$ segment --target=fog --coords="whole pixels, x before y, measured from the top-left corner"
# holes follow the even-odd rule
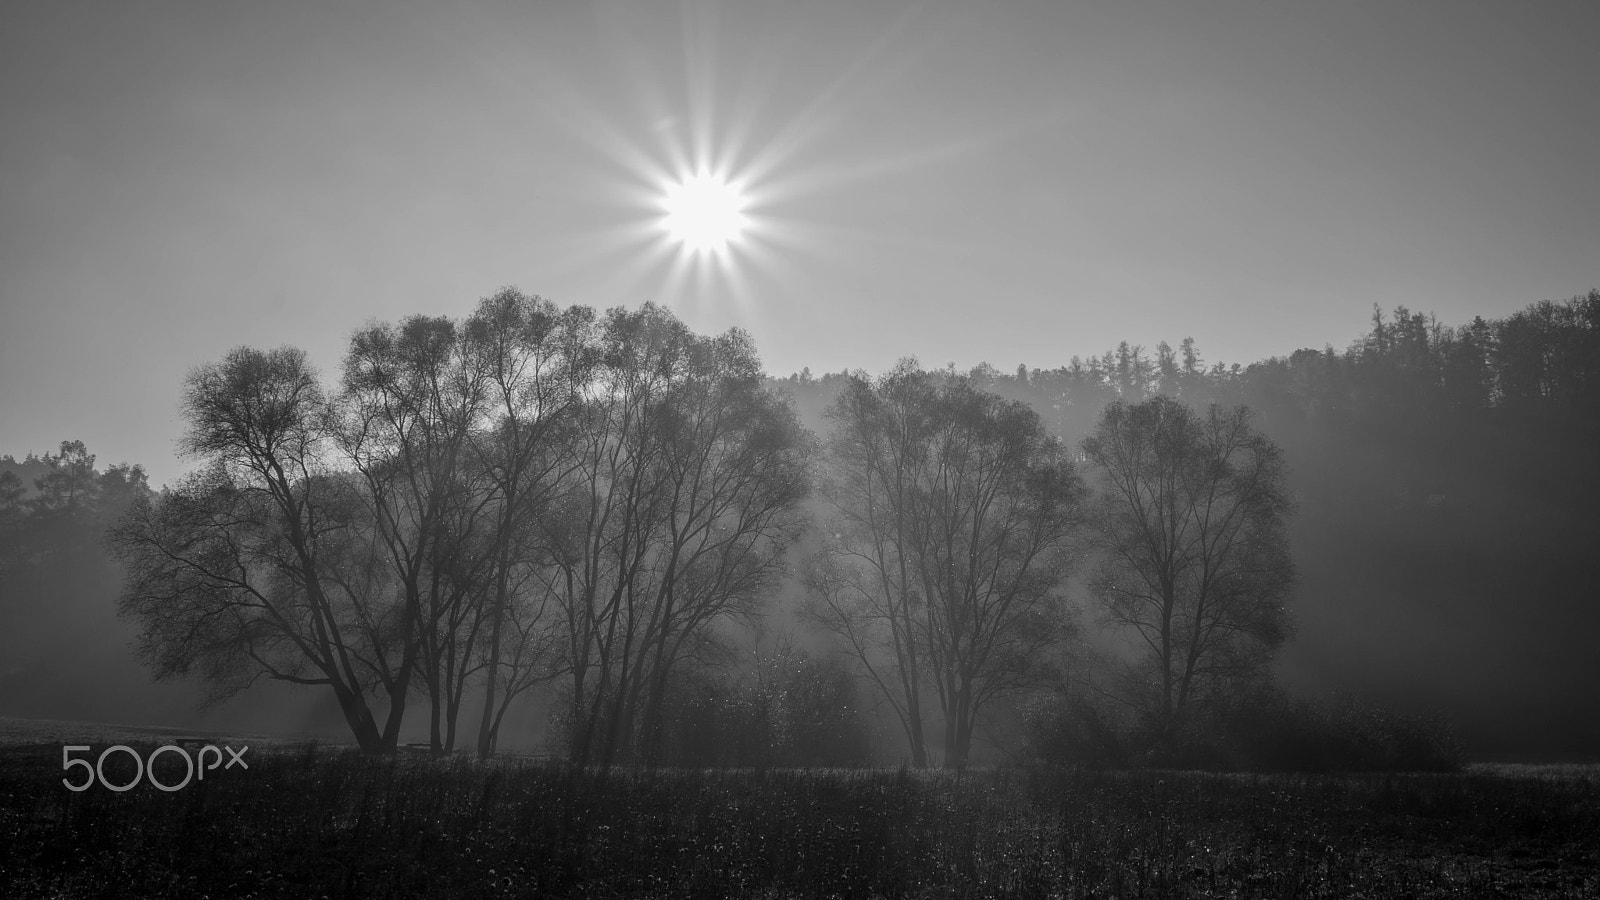
[[[1131,345],[1055,367],[1006,371],[982,366],[965,377],[981,390],[1026,401],[1056,435],[1076,449],[1110,402],[1169,393],[1190,406],[1245,404],[1263,433],[1281,448],[1295,505],[1286,531],[1298,577],[1288,604],[1292,633],[1270,664],[1280,684],[1294,697],[1354,696],[1405,713],[1438,715],[1454,725],[1469,752],[1484,758],[1569,759],[1600,755],[1600,723],[1584,712],[1600,706],[1600,680],[1589,644],[1597,626],[1594,504],[1600,500],[1600,423],[1595,386],[1600,367],[1600,293],[1535,306],[1506,319],[1446,328],[1404,309],[1375,315],[1371,331],[1338,350],[1293,352],[1247,366],[1183,364],[1165,343],[1153,353]],[[0,675],[0,715],[349,740],[337,702],[321,687],[293,687],[264,677],[231,699],[210,703],[206,678],[155,679],[133,651],[141,625],[116,613],[124,572],[109,555],[104,533],[147,488],[137,467],[103,465],[82,445],[64,445],[58,453],[0,460],[9,473],[4,538],[4,668]],[[686,679],[723,679],[713,695],[731,698],[761,681],[762,661],[778,651],[838,662],[844,648],[803,613],[810,592],[799,575],[820,544],[807,536],[787,552],[786,572],[751,612],[714,622],[722,651],[681,669]],[[1116,637],[1095,610],[1085,578],[1094,554],[1082,549],[1060,593],[1076,634],[1049,651],[1071,671],[1087,673]],[[548,685],[520,698],[508,714],[501,750],[561,752],[550,716],[559,703]],[[767,380],[767,389],[788,397],[806,429],[825,437],[839,425],[826,415],[848,378],[806,374]],[[876,760],[900,759],[907,750],[893,716],[857,672],[854,687]],[[991,708],[974,745],[977,759],[1004,760],[1023,743],[1015,699]],[[427,741],[425,707],[419,699],[403,727],[402,742]],[[814,494],[803,506],[808,529],[827,521],[828,505]],[[476,715],[476,696],[466,701],[466,722]]]

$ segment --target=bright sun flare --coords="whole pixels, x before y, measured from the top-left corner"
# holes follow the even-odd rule
[[[665,197],[666,216],[664,224],[668,234],[691,252],[719,252],[740,236],[746,225],[745,199],[736,187],[723,178],[702,172],[668,188]]]

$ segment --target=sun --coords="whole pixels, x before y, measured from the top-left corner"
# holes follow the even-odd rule
[[[703,171],[685,178],[666,189],[663,204],[666,214],[662,223],[668,235],[692,253],[719,253],[738,240],[747,225],[745,197],[739,188],[725,178]]]

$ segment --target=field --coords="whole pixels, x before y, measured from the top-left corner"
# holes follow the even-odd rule
[[[167,794],[144,784],[120,794],[96,785],[78,794],[63,786],[61,743],[36,741],[0,747],[0,897],[854,897],[1270,897],[1275,898],[1600,897],[1600,771],[1583,767],[1478,769],[1462,775],[1261,776],[1163,772],[971,772],[962,777],[893,770],[583,772],[544,763],[440,761],[409,755],[376,761],[337,747],[253,745],[247,770],[218,771]],[[147,753],[170,737],[132,732],[66,738],[94,745],[94,756],[114,738]],[[133,761],[120,752],[107,760],[107,779],[122,784],[133,777]],[[174,784],[184,770],[165,756],[161,778]]]

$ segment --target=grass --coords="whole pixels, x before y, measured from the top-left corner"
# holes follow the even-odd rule
[[[975,772],[963,777],[893,770],[623,771],[602,775],[545,764],[438,761],[412,755],[376,761],[343,749],[276,747],[250,751],[250,770],[219,772],[170,794],[142,785],[121,794],[95,787],[77,794],[63,787],[59,744],[0,748],[0,897],[863,897],[1270,897],[1275,898],[1600,897],[1600,776],[1592,769],[1523,775],[1495,770],[1449,775],[1254,776],[1164,772]],[[107,774],[119,783],[132,777],[131,761],[121,754],[107,763]]]

